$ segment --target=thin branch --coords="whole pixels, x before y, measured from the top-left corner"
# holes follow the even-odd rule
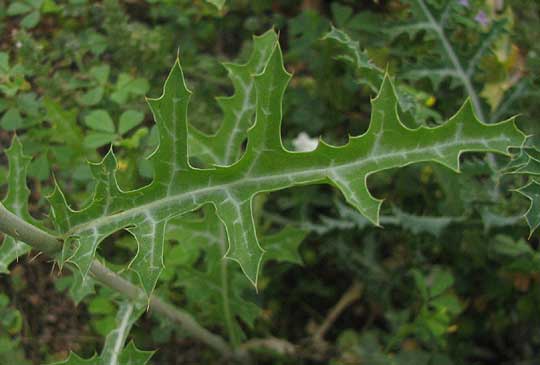
[[[234,352],[222,338],[210,332],[195,321],[195,319],[189,314],[164,301],[155,295],[151,295],[149,299],[149,311],[161,314],[180,326],[188,334],[206,344],[219,352],[226,358],[239,357],[240,355]],[[34,248],[50,255],[54,254],[62,249],[62,242],[57,238],[47,232],[36,227],[26,222],[9,211],[0,202],[0,231],[28,244]],[[144,291],[105,266],[95,259],[91,264],[90,273],[95,279],[105,285],[113,289],[130,299],[135,300],[146,297]]]
[[[344,310],[350,306],[353,303],[361,298],[363,290],[363,286],[358,282],[355,281],[347,291],[346,291],[335,305],[335,306],[331,308],[326,317],[323,323],[318,327],[317,331],[313,334],[312,338],[314,343],[319,343],[323,341],[326,333],[331,327]]]
[[[276,353],[280,355],[289,356],[297,356],[299,347],[298,346],[283,339],[273,337],[263,338],[252,339],[247,341],[240,345],[242,349],[247,351],[256,350],[256,351],[263,350],[268,350]]]
[[[4,233],[16,239],[16,240],[24,242],[36,249],[45,253],[50,254],[57,252],[61,249],[62,245],[55,237],[44,231],[28,223],[6,209],[2,203],[0,203],[0,232]]]

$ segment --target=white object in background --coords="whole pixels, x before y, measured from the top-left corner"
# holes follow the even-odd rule
[[[294,146],[296,151],[303,152],[307,152],[312,151],[316,149],[318,145],[318,139],[316,138],[311,138],[307,133],[303,132],[301,132],[292,142]]]

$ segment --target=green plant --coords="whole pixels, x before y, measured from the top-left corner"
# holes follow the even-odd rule
[[[1,212],[0,229],[10,236],[2,246],[3,251],[19,247],[26,251],[30,248],[22,242],[55,257],[60,266],[74,267],[75,277],[73,291],[79,300],[92,290],[93,278],[117,290],[134,302],[121,305],[118,316],[119,328],[109,335],[100,359],[103,364],[113,355],[116,363],[127,363],[136,357],[141,365],[150,357],[131,348],[119,352],[129,328],[148,304],[151,309],[183,325],[186,331],[229,356],[246,356],[230,349],[223,340],[201,328],[190,316],[153,296],[154,289],[163,269],[164,238],[186,228],[186,221],[178,216],[205,206],[205,226],[216,225],[215,234],[224,237],[225,231],[229,242],[227,251],[220,237],[221,252],[207,253],[206,260],[217,260],[225,251],[225,257],[237,262],[249,281],[256,287],[264,253],[276,259],[298,261],[294,255],[287,254],[282,243],[275,248],[269,243],[261,245],[258,238],[254,213],[254,198],[259,193],[279,190],[297,185],[329,183],[341,191],[348,202],[372,223],[379,224],[379,212],[382,201],[373,197],[367,188],[367,177],[377,172],[418,162],[433,161],[458,171],[460,154],[469,151],[484,151],[507,154],[509,148],[522,146],[525,138],[511,120],[491,125],[484,124],[475,117],[471,104],[467,102],[448,122],[436,127],[408,128],[400,119],[401,111],[391,78],[375,70],[381,86],[373,102],[369,130],[360,136],[351,137],[347,145],[335,147],[320,141],[316,150],[309,152],[291,152],[284,149],[280,136],[283,94],[291,76],[284,69],[281,49],[273,30],[256,39],[252,59],[245,65],[226,65],[237,93],[220,101],[225,117],[220,131],[212,137],[187,126],[187,108],[190,92],[187,88],[179,62],[175,63],[165,83],[162,97],[148,100],[159,131],[159,147],[151,156],[154,174],[151,184],[129,191],[122,190],[116,181],[117,161],[112,148],[102,161],[90,166],[95,180],[93,198],[79,210],[71,210],[58,185],[49,198],[54,229],[49,233],[29,215],[27,210],[28,192],[25,181],[28,159],[23,156],[20,144],[16,138],[8,155],[10,162],[9,191]],[[124,228],[137,240],[137,253],[127,267],[136,277],[123,278],[95,260],[98,246],[107,237]],[[96,111],[85,120],[90,127],[110,133],[114,131],[112,120],[105,111]],[[229,323],[231,342],[238,346],[238,329]],[[188,157],[199,157],[203,168],[193,168]],[[225,311],[235,308],[224,296],[222,305]],[[429,295],[436,302],[443,289]],[[84,361],[72,356],[66,364]],[[215,213],[226,229],[218,228]],[[211,275],[213,263],[209,261],[207,274]],[[248,141],[244,152],[241,145],[246,136]],[[137,281],[143,290],[134,286],[129,280]],[[21,252],[17,251],[8,261],[15,259]],[[256,117],[252,127],[249,122],[252,115]],[[230,138],[225,144],[221,132]],[[197,281],[188,278],[187,286]],[[115,349],[110,356],[109,345]],[[178,218],[181,228],[174,224]]]
[[[20,312],[10,306],[9,299],[5,294],[0,294],[0,314],[2,319],[0,322],[0,360],[5,363],[16,362],[23,364],[29,363],[25,360],[21,347],[20,349],[19,337],[14,337],[20,334],[22,327],[22,316]]]
[[[24,0],[20,1],[13,1],[6,10],[8,16],[22,16],[21,25],[24,28],[34,28],[40,21],[42,13],[54,13],[59,11],[60,9],[54,0]]]

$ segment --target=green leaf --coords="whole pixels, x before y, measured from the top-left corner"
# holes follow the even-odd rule
[[[99,357],[95,355],[91,358],[85,360],[72,352],[66,361],[50,364],[52,365],[143,365],[147,364],[154,352],[151,352],[138,350],[132,342],[124,347],[125,342],[132,327],[135,322],[145,310],[146,306],[144,302],[132,302],[124,301],[119,306],[116,318],[116,323],[115,327],[106,337],[103,349]]]
[[[10,68],[9,65],[9,54],[5,52],[0,52],[0,71],[3,73],[7,74]]]
[[[24,122],[19,111],[19,109],[15,108],[9,108],[4,114],[0,120],[0,125],[1,125],[3,129],[10,131],[11,130],[16,130],[22,127]]]
[[[341,27],[345,26],[347,22],[351,17],[353,13],[353,9],[350,7],[342,5],[338,3],[332,3],[331,6],[332,13],[333,17],[335,20],[337,25]]]
[[[34,27],[39,23],[41,15],[39,11],[38,10],[34,10],[24,17],[21,21],[21,26],[24,28],[29,29]]]
[[[101,365],[99,359],[97,359],[96,355],[88,359],[85,359],[73,353],[70,353],[69,357],[64,361],[51,364],[52,365]]]
[[[88,311],[92,314],[108,314],[113,313],[115,312],[115,308],[114,306],[108,298],[102,296],[98,296],[91,300],[88,305]]]
[[[50,199],[58,231],[74,241],[66,245],[61,260],[73,262],[86,276],[99,244],[109,235],[125,228],[137,238],[139,249],[130,266],[138,275],[146,293],[152,292],[163,266],[163,239],[167,222],[171,219],[209,204],[214,205],[227,233],[229,244],[225,257],[238,262],[251,283],[256,284],[264,250],[259,245],[252,210],[252,200],[257,193],[279,190],[298,185],[329,183],[338,188],[345,196],[346,200],[374,224],[379,225],[379,212],[382,201],[372,196],[367,187],[367,177],[374,173],[419,162],[433,161],[459,172],[459,158],[462,153],[468,151],[508,154],[508,147],[522,145],[525,136],[517,129],[513,120],[487,125],[477,120],[469,101],[446,123],[433,128],[423,127],[412,129],[405,127],[399,118],[397,97],[389,77],[384,78],[378,95],[372,102],[372,115],[369,128],[363,135],[351,137],[347,145],[337,147],[321,142],[315,151],[301,153],[287,151],[282,147],[281,134],[282,98],[291,75],[285,71],[280,46],[276,44],[264,69],[255,78],[255,123],[247,133],[248,141],[245,152],[235,164],[204,169],[193,168],[188,161],[187,106],[190,94],[186,86],[179,62],[175,63],[165,83],[162,97],[148,100],[159,131],[159,147],[150,157],[154,170],[154,178],[151,184],[132,191],[121,191],[116,183],[115,164],[107,162],[115,158],[112,154],[99,164],[94,199],[80,211],[70,211],[61,192],[57,189]]]
[[[46,152],[45,152],[31,163],[28,171],[30,176],[34,177],[41,181],[48,179],[50,172],[50,168],[48,158]]]
[[[100,356],[101,364],[123,365],[124,364],[146,364],[152,355],[152,352],[143,352],[135,348],[133,344],[128,345],[127,347],[120,351],[123,347],[131,328],[135,322],[146,309],[146,303],[140,302],[135,303],[126,301],[121,303],[116,318],[116,328],[106,336],[104,347]],[[132,359],[136,359],[136,362],[131,362]]]
[[[89,106],[96,105],[102,100],[104,92],[104,88],[100,86],[99,86],[89,90],[80,97],[80,102],[82,105]]]
[[[45,0],[25,0],[35,9],[40,9],[42,6]]]
[[[44,0],[43,3],[42,9],[43,13],[57,13],[61,11],[62,9],[62,7],[56,4],[54,0]]]
[[[415,282],[416,286],[420,292],[421,295],[424,300],[428,300],[429,298],[428,285],[421,271],[412,268],[411,273]]]
[[[266,65],[271,54],[277,43],[277,34],[273,31],[269,31],[253,39],[253,49],[248,61],[244,64],[230,63],[225,63],[224,66],[227,70],[234,87],[234,94],[229,97],[221,97],[217,99],[224,115],[223,122],[215,135],[208,136],[195,129],[190,129],[190,155],[195,155],[210,165],[230,165],[238,160],[241,149],[241,145],[247,137],[247,130],[252,124],[255,111],[256,94],[254,75],[260,73]]]
[[[79,270],[73,270],[72,279],[71,285],[69,289],[69,294],[76,304],[78,304],[86,297],[91,294],[95,293],[95,281],[90,275],[83,276]]]
[[[262,237],[262,245],[266,252],[264,256],[264,261],[266,262],[272,260],[280,262],[287,262],[301,265],[303,262],[298,250],[299,246],[306,237],[306,232],[305,230],[287,226],[279,232],[273,235]]]
[[[54,133],[51,134],[51,140],[55,142],[67,144],[71,148],[80,149],[81,145],[80,141],[83,139],[83,133],[77,122],[78,113],[77,109],[66,109],[59,103],[51,99],[45,98],[43,103],[47,114],[47,119],[52,125]]]
[[[359,42],[352,40],[347,33],[332,26],[331,31],[324,35],[323,40],[328,40],[334,42],[344,49],[344,52],[337,57],[352,64],[358,71],[360,82],[368,85],[372,90],[377,91],[384,77],[384,73],[382,70],[372,63],[365,51],[361,50]]]
[[[427,233],[431,234],[436,237],[440,237],[441,233],[451,225],[462,221],[466,218],[460,217],[451,217],[447,216],[443,217],[425,216],[418,216],[406,213],[395,207],[394,206],[393,211],[399,225],[408,230],[414,234]]]
[[[110,70],[110,66],[106,64],[106,65],[95,66],[90,69],[89,72],[92,77],[102,86],[106,84],[109,78]]]
[[[213,5],[219,10],[221,11],[223,8],[226,2],[226,0],[207,0],[205,1]]]
[[[109,133],[95,132],[91,132],[84,138],[83,143],[86,148],[98,148],[103,146],[112,142],[116,139],[117,135],[115,134]]]
[[[226,249],[226,236],[225,231],[214,209],[210,207],[205,209],[203,218],[195,214],[174,219],[167,225],[167,238],[176,240],[181,243],[167,254],[167,269],[178,274],[178,284],[186,289],[187,300],[193,314],[203,322],[209,324],[221,324],[227,331],[231,342],[235,345],[246,339],[241,322],[252,329],[256,318],[260,313],[259,307],[243,298],[242,293],[249,287],[249,283],[242,274],[237,266],[231,267],[228,260],[223,259]],[[194,266],[195,261],[204,260],[200,265]],[[200,303],[206,303],[201,308]],[[177,257],[172,257],[174,252]]]
[[[149,132],[147,128],[140,128],[132,135],[117,142],[117,145],[120,146],[125,147],[129,149],[136,149],[140,146],[141,142],[142,139],[147,136]]]
[[[516,241],[511,238],[511,237],[499,235],[500,236],[495,237],[495,241],[493,245],[494,250],[499,254],[512,257],[516,257],[526,255],[533,255],[534,251],[529,244],[525,241],[520,239]]]
[[[519,193],[526,197],[530,202],[529,208],[525,214],[525,217],[530,229],[530,235],[532,235],[540,225],[540,184],[537,179],[540,175],[540,152],[531,147],[522,147],[505,168],[502,172],[516,174],[521,174],[527,176],[532,177],[528,184],[516,190]]]
[[[238,344],[246,338],[239,320],[252,329],[260,310],[256,305],[244,299],[242,295],[249,285],[247,281],[237,266],[231,267],[228,260],[223,259],[226,249],[226,236],[223,228],[213,208],[207,208],[203,218],[196,214],[181,217],[172,220],[168,223],[166,238],[174,240],[181,243],[172,248],[166,255],[166,272],[169,278],[178,272],[178,284],[186,288],[186,294],[188,301],[194,308],[194,315],[211,324],[219,323],[227,330],[232,344]],[[278,233],[262,238],[262,246],[269,252],[265,256],[265,262],[272,260],[301,264],[302,260],[297,250],[300,244],[305,237],[306,232],[297,228],[287,227]],[[198,261],[200,255],[204,260],[204,268],[200,270],[201,264],[194,268],[194,263]],[[206,303],[201,309],[200,303]]]
[[[9,7],[7,9],[7,15],[14,16],[24,14],[29,12],[33,9],[32,8],[31,6],[23,2],[16,1],[12,3],[11,3]]]
[[[133,110],[129,110],[122,113],[120,117],[119,124],[119,134],[123,134],[127,132],[138,125],[142,122],[144,118],[144,114],[141,112]]]
[[[453,216],[425,216],[415,215],[404,212],[396,207],[392,207],[393,215],[385,215],[380,217],[379,222],[383,227],[392,226],[398,226],[415,234],[420,234],[427,233],[439,238],[443,231],[448,228],[453,224],[459,223],[464,221],[467,217]],[[321,223],[319,224],[307,223],[301,224],[302,228],[320,234],[324,234],[336,229],[355,229],[362,230],[367,228],[370,224],[369,220],[362,215],[356,210],[349,207],[338,201],[336,203],[339,216],[338,218],[320,215]],[[513,225],[512,221],[504,221],[498,222],[502,226]]]
[[[441,294],[453,285],[454,281],[454,277],[453,277],[452,273],[446,270],[439,269],[435,269],[432,273],[428,279],[429,283],[430,291],[430,296],[433,297],[439,296]]]
[[[475,38],[470,37],[469,40],[477,39],[469,44],[465,53],[458,51],[458,47],[453,43],[452,30],[448,25],[452,23],[447,20],[452,16],[460,17],[459,13],[464,7],[457,1],[447,0],[440,2],[434,2],[427,0],[404,0],[408,5],[412,16],[408,17],[406,22],[399,24],[391,24],[383,30],[392,37],[405,33],[412,39],[420,34],[426,42],[434,43],[433,52],[426,52],[425,57],[419,57],[418,65],[412,65],[407,61],[407,72],[403,73],[404,78],[415,80],[426,78],[430,80],[436,90],[445,79],[451,79],[454,85],[460,86],[469,97],[480,120],[486,121],[480,98],[480,94],[475,88],[475,74],[479,67],[482,59],[490,52],[492,45],[501,40],[501,36],[506,33],[506,19],[494,21],[487,32],[483,32],[476,22],[472,21],[470,26],[461,31],[471,33]],[[429,67],[422,66],[425,62]]]
[[[138,95],[142,96],[148,91],[149,87],[148,81],[146,79],[140,78],[133,79],[129,74],[122,73],[119,76],[117,81],[115,85],[115,91],[111,94],[110,98],[116,103],[121,104],[125,103],[130,97]]]
[[[525,214],[526,220],[529,226],[530,230],[530,235],[532,235],[540,225],[540,183],[533,179],[526,185],[516,190],[518,192],[527,198],[530,202],[529,208]]]
[[[11,147],[6,150],[9,165],[8,186],[7,194],[2,203],[6,208],[19,217],[30,223],[35,223],[35,221],[30,215],[28,211],[28,200],[30,192],[27,186],[26,179],[27,169],[31,159],[23,154],[22,144],[16,136],[12,141]],[[4,236],[3,244],[0,247],[0,273],[9,273],[8,269],[9,265],[19,257],[31,251],[30,246],[9,236]]]
[[[84,119],[85,124],[89,127],[97,131],[101,131],[105,132],[114,133],[115,131],[115,126],[113,121],[108,112],[104,110],[94,110],[87,115]]]

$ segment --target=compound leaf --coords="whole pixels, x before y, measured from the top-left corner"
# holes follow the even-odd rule
[[[158,99],[150,99],[149,103],[160,132],[159,147],[151,157],[154,168],[154,179],[152,183],[137,190],[123,192],[117,185],[115,176],[116,162],[112,150],[100,164],[95,165],[96,189],[93,201],[80,211],[71,210],[58,189],[50,199],[57,226],[67,240],[60,260],[73,262],[86,276],[101,240],[118,230],[127,229],[137,238],[139,249],[130,266],[138,274],[147,293],[152,291],[163,266],[163,237],[168,220],[209,204],[214,205],[227,233],[229,244],[225,257],[238,262],[249,280],[256,285],[264,251],[258,241],[252,209],[253,198],[257,193],[281,190],[296,185],[330,183],[343,192],[347,201],[374,224],[379,224],[379,211],[382,201],[372,196],[368,189],[367,180],[370,175],[383,170],[405,166],[417,162],[434,161],[458,171],[460,154],[467,151],[486,151],[508,155],[508,147],[521,145],[525,137],[516,127],[513,120],[487,125],[477,119],[469,101],[445,124],[433,128],[425,127],[410,130],[399,119],[397,98],[393,85],[388,76],[384,77],[378,95],[372,102],[372,115],[369,130],[361,136],[351,137],[347,145],[337,147],[321,142],[316,150],[308,152],[290,152],[283,148],[281,138],[282,98],[290,76],[285,70],[280,46],[276,43],[264,68],[255,78],[255,122],[247,134],[248,141],[246,149],[238,161],[229,166],[216,165],[201,169],[191,167],[188,157],[188,130],[186,114],[189,95],[179,62],[175,63],[165,83],[163,95]]]

